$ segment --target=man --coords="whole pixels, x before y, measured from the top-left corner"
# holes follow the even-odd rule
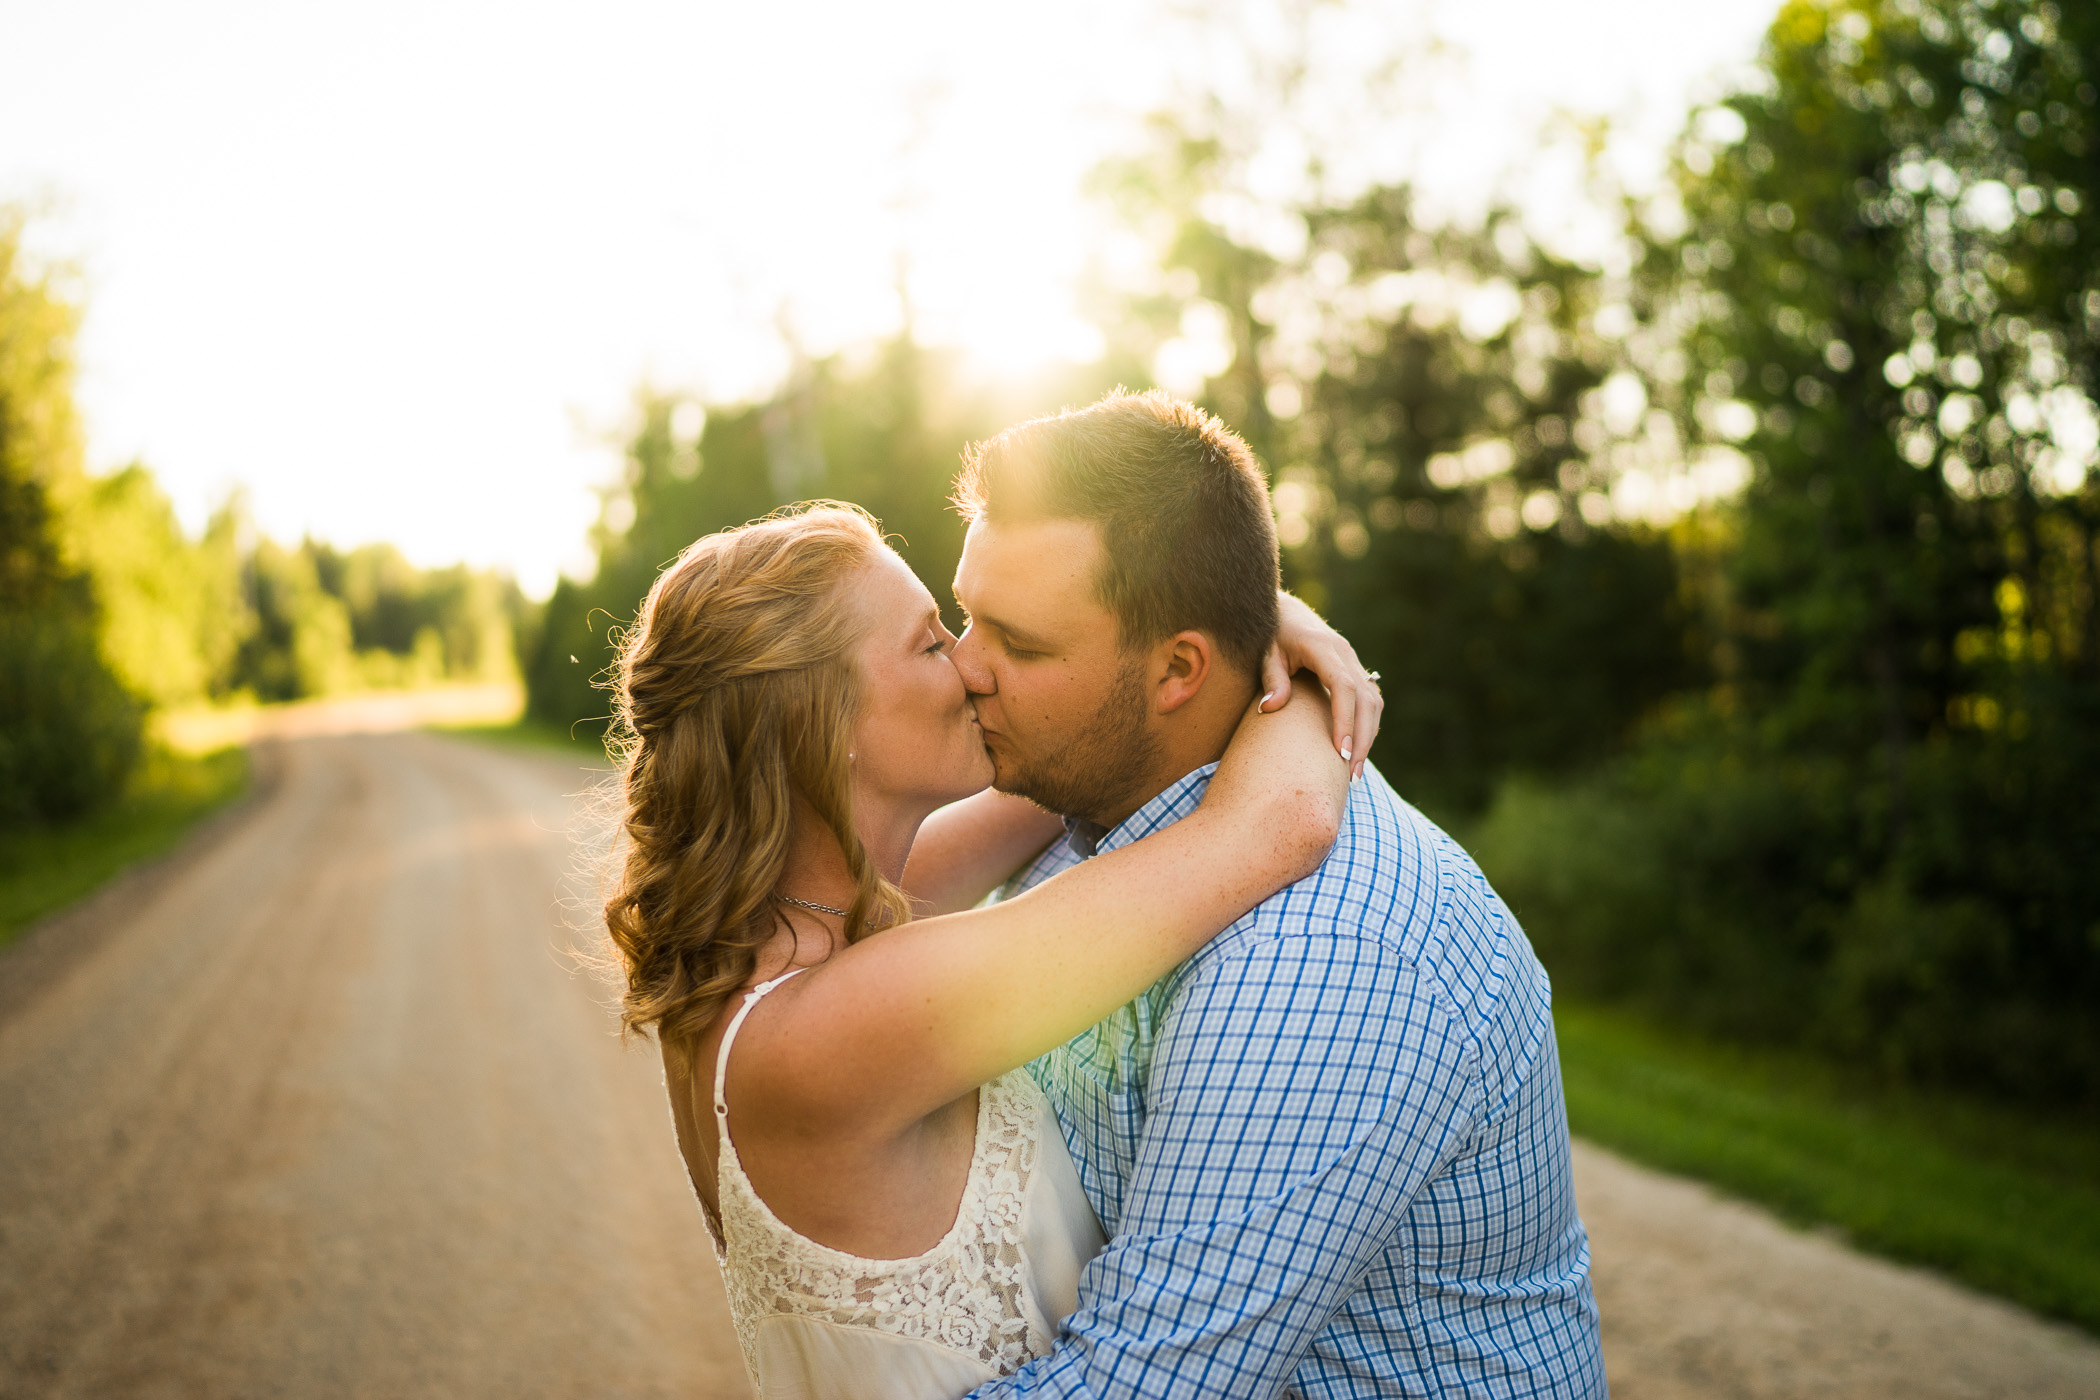
[[[1112,1242],[1084,1272],[1078,1304],[1052,1353],[975,1397],[1602,1396],[1605,1390],[1584,1230],[1576,1211],[1547,980],[1516,922],[1466,854],[1366,768],[1354,786],[1337,845],[1320,871],[1259,906],[1137,1001],[1031,1067],[1053,1102],[1086,1191]],[[975,699],[1000,786],[1066,815],[1069,832],[1008,885],[1018,891],[1100,851],[1123,846],[1192,811],[1254,690],[1277,621],[1277,552],[1265,481],[1246,444],[1192,404],[1121,392],[1085,409],[1021,424],[970,452],[955,497],[970,526],[955,588],[971,622],[953,657]]]

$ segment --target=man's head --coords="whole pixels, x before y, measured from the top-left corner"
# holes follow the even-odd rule
[[[1277,548],[1265,479],[1246,443],[1196,406],[1161,395],[1117,392],[1084,409],[1022,423],[968,450],[953,498],[970,525],[955,591],[973,620],[954,657],[977,702],[1001,787],[1073,816],[1117,821],[1186,770],[1216,757],[1252,695],[1277,624]]]

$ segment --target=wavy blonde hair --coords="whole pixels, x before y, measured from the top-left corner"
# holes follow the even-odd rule
[[[688,1045],[704,1033],[724,1001],[747,982],[782,916],[775,897],[789,848],[794,793],[799,793],[836,837],[858,886],[845,923],[848,941],[909,916],[904,894],[875,870],[851,822],[849,751],[861,694],[854,653],[865,631],[850,601],[849,584],[887,547],[875,520],[855,505],[816,500],[698,540],[658,577],[618,651],[613,743],[621,815],[603,917],[625,981],[621,1014],[624,1033],[654,1031],[666,1045]]]

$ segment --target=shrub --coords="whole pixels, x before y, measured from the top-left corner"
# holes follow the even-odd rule
[[[86,811],[117,795],[139,754],[143,710],[100,656],[92,611],[77,600],[73,607],[55,606],[36,611],[0,608],[0,826],[64,819]]]

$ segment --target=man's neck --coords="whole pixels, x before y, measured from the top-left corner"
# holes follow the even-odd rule
[[[1221,759],[1254,696],[1253,680],[1239,681],[1220,676],[1227,684],[1206,688],[1178,711],[1163,718],[1156,732],[1159,742],[1154,759],[1143,778],[1114,810],[1092,819],[1110,831],[1196,769]]]

